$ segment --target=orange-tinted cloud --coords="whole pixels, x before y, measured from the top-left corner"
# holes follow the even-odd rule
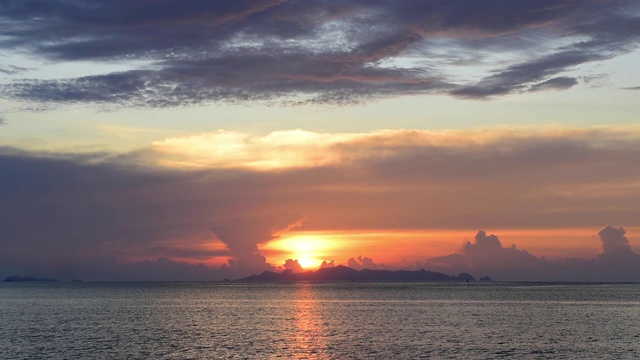
[[[304,270],[300,263],[299,263],[297,259],[293,260],[294,259],[287,259],[283,265],[281,266],[284,268],[290,270],[295,273],[299,272],[303,272]]]

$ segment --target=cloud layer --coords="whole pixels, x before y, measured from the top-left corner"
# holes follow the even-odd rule
[[[274,268],[259,251],[259,246],[295,225],[301,230],[424,229],[512,228],[560,228],[593,227],[606,222],[637,228],[639,211],[640,137],[635,129],[602,129],[587,130],[503,131],[484,136],[476,132],[450,132],[386,131],[362,134],[311,134],[326,141],[296,148],[303,158],[320,147],[333,161],[274,168],[257,168],[239,160],[236,166],[202,166],[196,169],[165,166],[165,153],[153,146],[144,151],[116,156],[105,154],[86,155],[31,153],[9,148],[0,150],[1,245],[0,274],[35,273],[51,277],[82,276],[95,279],[109,275],[122,279],[118,266],[149,260],[146,266],[172,267],[175,262],[213,266],[218,270],[208,273],[212,278],[235,277]],[[515,248],[503,249],[496,238],[480,233],[475,243],[465,246],[464,255],[473,256],[499,251],[509,259],[519,255],[518,265],[524,266],[532,257]],[[263,140],[246,142],[240,153],[269,150],[273,160],[290,151],[281,136],[243,136]],[[627,251],[629,245],[621,230],[605,229],[600,235],[603,240],[603,256]],[[194,267],[199,279],[206,274]]]
[[[583,64],[610,59],[636,49],[640,39],[640,5],[624,0],[597,1],[547,0],[510,2],[501,0],[429,1],[351,1],[281,0],[199,2],[190,0],[86,2],[76,1],[2,0],[0,4],[0,48],[14,52],[21,52],[53,63],[87,61],[99,65],[116,61],[146,63],[126,71],[97,73],[89,76],[46,80],[34,78],[14,79],[0,88],[3,97],[46,103],[98,103],[160,107],[214,102],[261,101],[284,103],[347,103],[392,96],[435,93],[467,98],[483,98],[521,92],[568,89],[579,82],[570,71]],[[6,74],[22,73],[24,69],[15,64],[0,68]]]

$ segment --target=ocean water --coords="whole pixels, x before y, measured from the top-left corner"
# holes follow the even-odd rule
[[[138,283],[0,283],[0,359],[391,359],[452,358],[611,359],[640,358],[640,284],[516,284],[512,283],[468,284],[375,284],[354,283],[332,284]]]

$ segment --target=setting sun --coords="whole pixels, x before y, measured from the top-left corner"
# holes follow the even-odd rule
[[[300,264],[303,269],[315,269],[319,268],[322,262],[322,260],[316,258],[306,257],[300,257],[298,258],[297,259],[299,264]]]
[[[338,247],[338,241],[330,237],[326,237],[319,234],[293,234],[295,235],[285,236],[269,242],[263,245],[261,249],[268,258],[278,264],[282,264],[288,259],[297,260],[302,268],[311,270],[319,268],[323,260],[330,261],[335,256],[334,252]]]

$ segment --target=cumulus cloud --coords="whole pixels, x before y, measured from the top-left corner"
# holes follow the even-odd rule
[[[320,269],[328,268],[332,268],[336,266],[334,260],[332,260],[329,262],[328,263],[325,259],[321,264]]]
[[[621,265],[627,263],[640,264],[640,256],[634,253],[631,248],[629,241],[625,235],[626,231],[622,228],[617,228],[610,226],[607,226],[598,233],[602,246],[602,252],[597,258],[600,262],[615,265]]]
[[[305,271],[299,263],[297,259],[293,260],[294,259],[287,259],[283,265],[282,266],[286,269],[290,270],[295,273],[301,272]]]
[[[448,94],[461,97],[481,98],[518,92],[567,89],[577,83],[564,73],[582,64],[609,59],[637,48],[640,31],[638,4],[626,0],[602,1],[550,0],[507,3],[503,1],[368,1],[281,0],[196,2],[192,1],[113,1],[90,4],[65,1],[31,1],[5,0],[0,2],[0,48],[22,52],[56,62],[78,61],[107,62],[145,61],[146,65],[127,71],[53,80],[33,79],[14,80],[0,89],[3,96],[38,102],[85,102],[162,107],[217,101],[272,101],[282,103],[348,103],[384,97],[412,94]],[[490,68],[480,81],[461,77],[459,69],[475,71],[479,67]],[[495,54],[508,54],[510,59],[507,63]],[[7,71],[18,68],[12,64]]]
[[[609,225],[607,226],[598,233],[600,239],[602,243],[602,253],[608,253],[616,251],[631,251],[631,246],[630,248],[629,242],[625,235],[626,231],[622,228],[615,228]]]
[[[366,269],[373,270],[379,269],[382,267],[374,262],[373,259],[368,257],[363,257],[361,254],[357,259],[353,258],[348,259],[347,264],[348,267],[358,270]]]
[[[253,217],[247,215],[243,216],[230,217],[225,220],[225,217],[212,218],[210,228],[218,239],[227,245],[229,251],[233,258],[229,263],[233,266],[239,268],[251,273],[259,273],[265,270],[274,270],[273,266],[267,264],[265,257],[258,250],[257,243],[266,242],[275,238],[274,233],[286,229],[292,224],[296,224],[299,219],[292,215],[284,213],[276,213]]]
[[[487,236],[485,231],[479,231],[475,237],[475,243],[467,242],[463,250],[464,254],[475,255],[480,255],[491,254],[502,249],[502,245],[499,240],[497,236],[493,235]]]
[[[496,235],[487,236],[485,231],[479,231],[475,238],[475,243],[467,242],[460,253],[431,259],[427,262],[427,266],[431,269],[449,272],[460,271],[478,274],[487,274],[495,279],[504,280],[559,281],[634,281],[640,274],[640,257],[632,251],[628,241],[624,235],[625,229],[607,226],[598,233],[603,245],[603,252],[593,259],[576,259],[568,258],[552,261],[547,260],[543,257],[538,258],[525,250],[516,249],[515,244],[505,249]]]
[[[541,260],[530,254],[525,250],[518,250],[515,245],[505,248],[501,243],[497,236],[492,234],[488,236],[485,231],[480,231],[476,234],[474,243],[467,242],[462,249],[461,254],[454,254],[447,256],[431,259],[429,262],[429,267],[446,270],[448,272],[455,271],[462,272],[488,274],[494,277],[499,278],[510,272],[518,273],[515,277],[523,276],[528,276],[531,272],[535,272],[540,265]]]

